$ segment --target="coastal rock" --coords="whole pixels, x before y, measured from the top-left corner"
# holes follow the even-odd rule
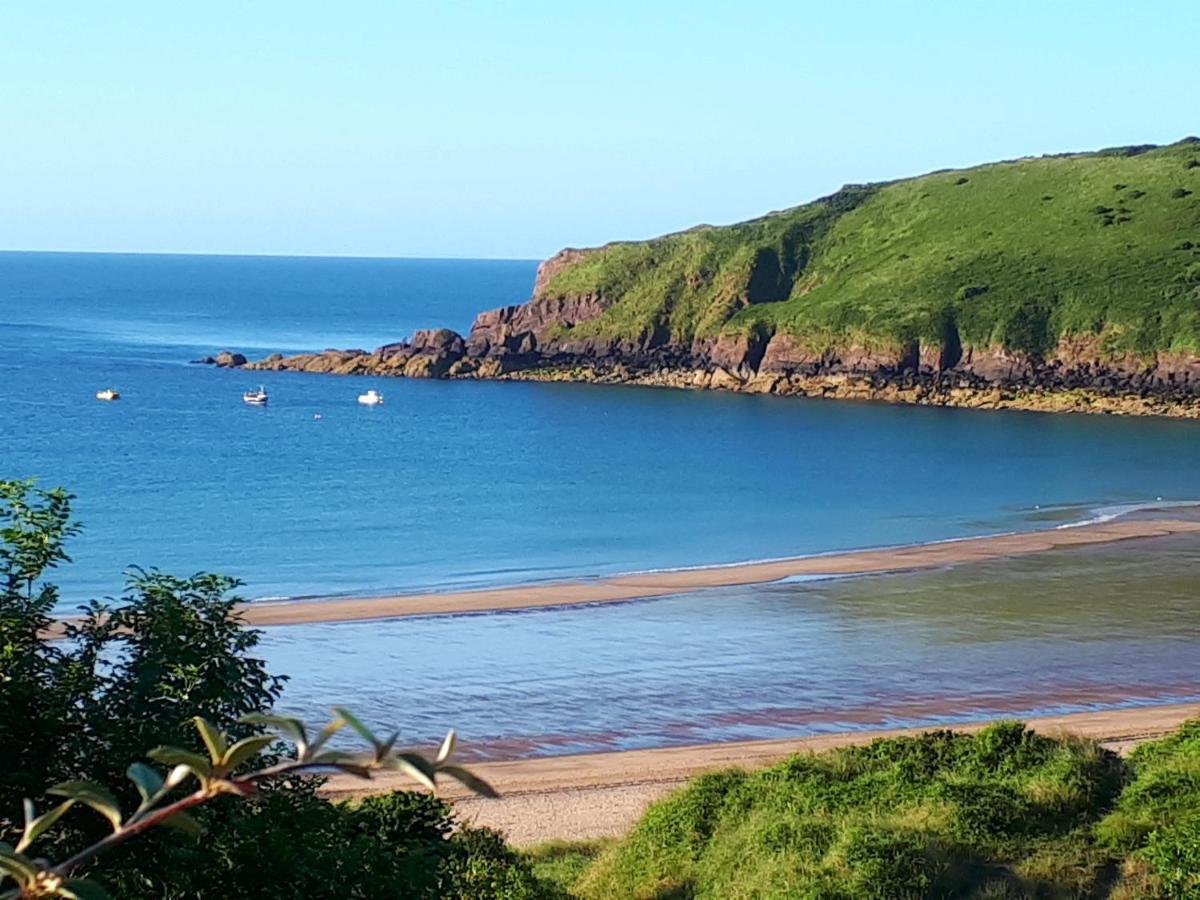
[[[712,364],[746,379],[758,371],[768,345],[767,337],[759,333],[739,334],[728,334],[722,333],[707,351]],[[693,354],[699,348],[693,345]]]
[[[222,351],[212,358],[212,363],[219,367],[228,368],[240,367],[245,366],[248,360],[243,354],[229,351]]]
[[[539,264],[535,277],[533,296],[538,297],[542,295],[555,275],[582,259],[590,251],[574,248],[566,248]]]
[[[735,390],[742,387],[744,380],[736,375],[722,368],[718,367],[712,371],[708,386],[714,389],[720,389]]]
[[[791,335],[780,333],[776,333],[767,344],[759,368],[760,373],[779,374],[789,374],[795,372],[811,374],[820,369],[823,363],[823,355],[813,351],[799,339]]]
[[[1030,376],[1033,371],[1033,363],[1028,356],[998,348],[982,348],[966,347],[963,352],[958,368],[989,382],[1002,383],[1017,381]]]
[[[416,331],[408,343],[411,354],[424,354],[438,356],[452,356],[456,358],[461,357],[465,351],[465,345],[462,337],[451,329],[441,328],[442,329],[420,330]]]

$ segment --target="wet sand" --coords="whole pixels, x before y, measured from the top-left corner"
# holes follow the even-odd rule
[[[800,752],[818,752],[838,747],[866,743],[877,738],[917,734],[931,729],[922,728],[820,735],[801,738],[737,742],[472,764],[470,768],[495,786],[502,796],[494,801],[472,796],[457,785],[447,784],[441,793],[455,804],[460,820],[501,829],[518,846],[557,839],[586,839],[619,836],[636,822],[648,805],[702,772],[732,767],[759,768]],[[1122,754],[1141,742],[1165,736],[1187,719],[1200,717],[1200,703],[1079,713],[1026,720],[1032,728],[1047,735],[1074,734],[1095,740]],[[340,799],[413,787],[401,775],[390,773],[368,782],[346,776],[330,778],[325,794]],[[985,727],[986,723],[957,726],[953,730],[970,733]]]
[[[603,578],[446,593],[427,593],[365,598],[311,598],[283,601],[261,601],[240,606],[245,622],[254,626],[291,625],[319,622],[345,622],[413,616],[446,615],[609,603],[669,595],[697,589],[767,583],[786,578],[878,574],[936,568],[952,564],[1034,553],[1054,549],[1184,533],[1200,533],[1200,522],[1172,519],[1133,519],[1076,527],[962,539],[893,548],[845,552],[781,560],[650,573],[637,573]]]

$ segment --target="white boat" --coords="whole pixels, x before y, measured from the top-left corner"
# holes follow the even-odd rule
[[[264,387],[260,386],[258,390],[246,391],[243,395],[243,401],[248,404],[257,405],[267,405],[269,397]]]
[[[101,390],[96,393],[96,399],[104,401],[112,401],[120,398],[119,392],[111,388]]]
[[[370,405],[379,405],[384,403],[384,396],[373,389],[369,389],[366,393],[359,395],[357,399],[359,404]]]

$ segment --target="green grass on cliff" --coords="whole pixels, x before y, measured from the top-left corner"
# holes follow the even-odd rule
[[[735,770],[706,775],[651,807],[626,838],[608,848],[565,888],[581,898],[747,898],[808,898],[812,900],[903,900],[919,898],[1109,898],[1115,900],[1200,897],[1200,722],[1191,722],[1173,737],[1140,748],[1127,763],[1088,741],[1037,736],[1016,723],[1001,723],[974,736],[937,732],[814,755],[801,755],[754,774]]]
[[[589,253],[551,278],[541,295],[600,294],[615,302],[601,318],[575,326],[579,335],[637,338],[666,326],[675,340],[755,329],[793,333],[815,347],[855,342],[870,346],[960,339],[963,344],[1044,352],[1064,335],[1093,336],[1108,352],[1200,351],[1200,141],[1189,139],[1163,148],[1133,148],[1004,162],[872,186],[848,188],[827,199],[733,226],[700,228],[643,242],[613,244]]]

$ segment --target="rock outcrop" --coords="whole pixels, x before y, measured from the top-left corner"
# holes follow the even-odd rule
[[[1065,338],[1052,353],[1041,358],[997,348],[914,344],[897,347],[847,346],[815,348],[792,334],[726,333],[686,345],[672,342],[665,329],[651,329],[634,341],[573,334],[575,327],[601,315],[606,307],[602,297],[536,297],[528,303],[482,312],[466,338],[448,329],[420,330],[407,340],[371,351],[332,349],[289,357],[276,354],[255,362],[229,350],[197,362],[256,370],[436,378],[483,378],[620,383],[951,406],[1187,416],[1200,418],[1200,359],[1183,354],[1158,354],[1151,358],[1105,355],[1096,337]]]

